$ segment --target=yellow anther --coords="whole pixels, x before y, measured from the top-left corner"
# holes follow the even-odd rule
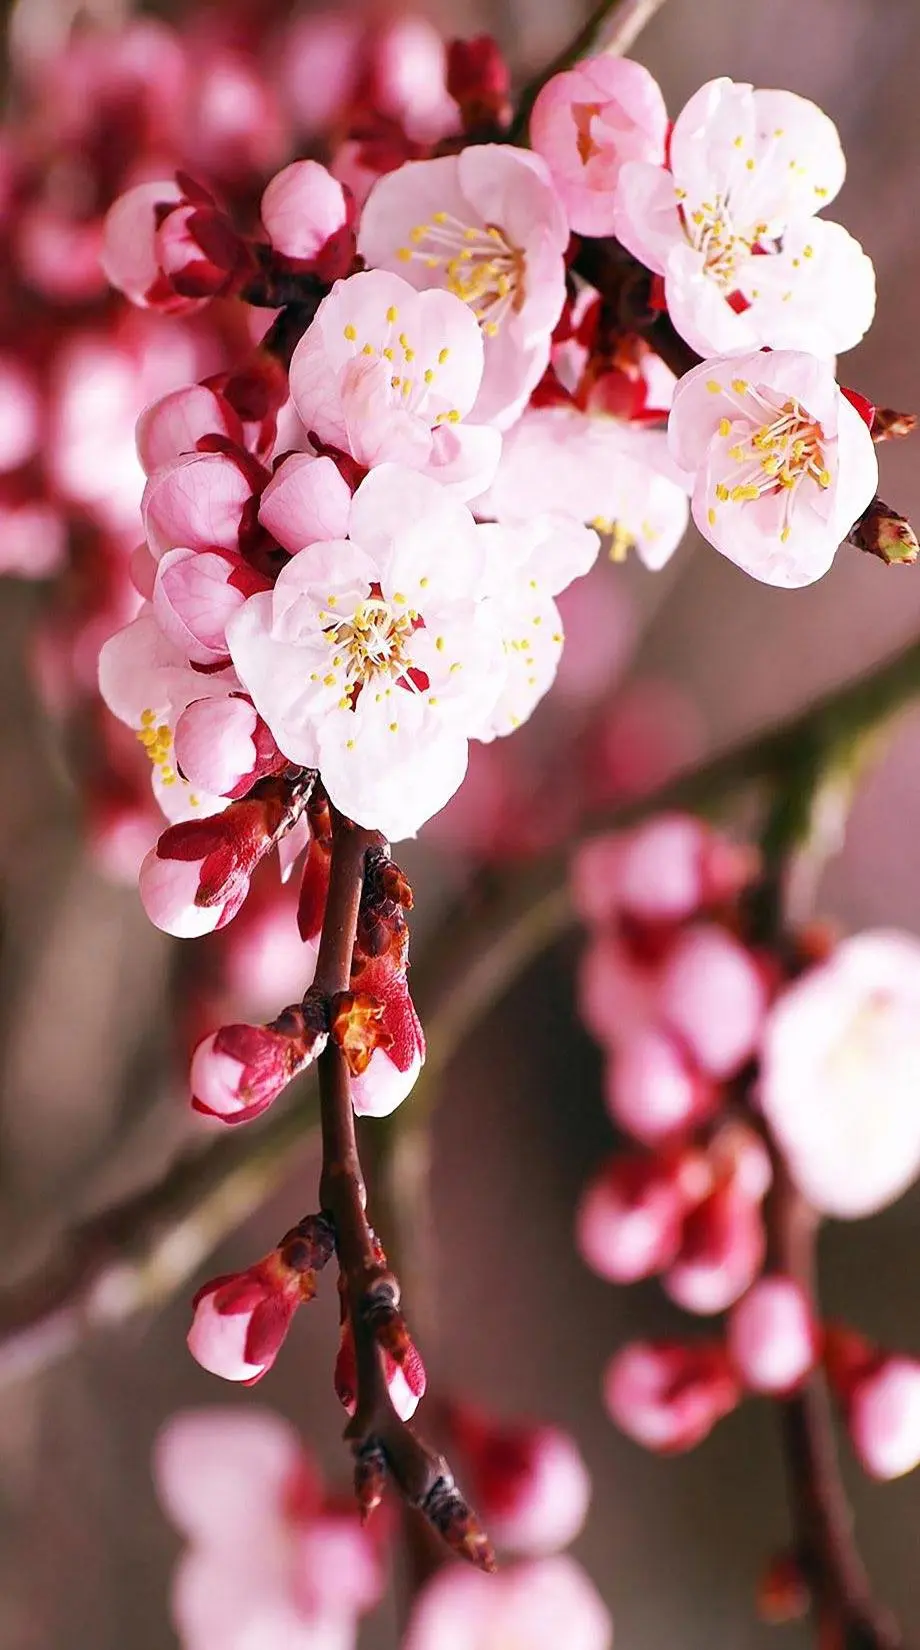
[[[734,138],[734,145],[736,148],[740,148],[743,146],[744,140],[743,136],[739,135]]]
[[[759,491],[757,487],[752,485],[738,485],[731,490],[730,498],[734,502],[743,502],[756,500],[759,496]]]
[[[354,749],[355,743],[354,739],[350,739],[346,741],[346,749],[350,750]]]
[[[337,681],[335,674],[330,672],[323,677],[323,685],[330,687],[335,686]]]
[[[425,589],[429,586],[430,580],[427,575],[423,575],[418,582],[421,589]]]
[[[435,374],[433,369],[429,368],[425,370],[423,377],[426,384],[430,384],[434,381]]]
[[[734,462],[738,463],[743,462],[745,455],[743,445],[739,443],[734,445],[728,449],[728,455]]]
[[[712,507],[710,507],[707,512],[707,517],[710,525],[714,525],[717,519],[716,510]]]
[[[435,643],[436,648],[439,652],[444,650],[445,644],[445,639],[442,635],[436,638]]]
[[[448,214],[442,210],[438,210],[433,215],[433,222],[436,224],[443,224],[447,222]]]
[[[718,428],[718,432],[721,437],[725,438],[730,434],[731,428],[731,422],[727,417],[723,417],[720,421]]]
[[[156,721],[156,714],[152,709],[148,708],[142,711],[140,718],[141,725],[146,728]]]
[[[709,392],[715,394],[721,392],[722,386],[719,382],[713,379],[709,379],[706,384],[706,387]]]
[[[394,733],[398,731],[398,722],[391,722],[389,725],[389,731]]]
[[[810,244],[803,247],[803,256],[807,258],[812,258],[814,255],[814,249]]]
[[[742,394],[747,392],[749,388],[748,382],[741,378],[736,378],[732,380],[732,389],[737,393]]]
[[[427,225],[416,225],[410,232],[410,239],[414,244],[418,244],[425,239],[427,232]]]
[[[344,326],[343,334],[347,341],[355,341],[357,336],[356,329],[352,323],[349,323]]]
[[[493,321],[486,321],[483,326],[483,330],[488,337],[493,337],[497,336],[499,329],[498,325]]]
[[[452,424],[460,422],[461,417],[460,412],[456,409],[451,409],[446,414],[446,420]]]
[[[728,487],[721,483],[716,483],[715,492],[717,499],[721,502],[725,502],[729,500],[730,496],[730,492]]]
[[[392,324],[396,322],[398,318],[398,311],[396,307],[391,305],[388,308],[386,312],[386,319],[388,323]]]
[[[749,171],[755,169],[755,161],[753,158],[749,158],[746,162],[746,167]]]
[[[397,604],[405,604],[406,600],[406,596],[401,592],[394,592],[393,599]]]
[[[790,535],[790,527],[787,525],[782,528],[779,536],[782,543],[787,542]]]
[[[405,262],[411,261],[413,254],[410,248],[404,246],[397,249],[397,260]]]
[[[397,390],[400,388],[401,380],[399,375],[391,376],[390,383],[392,388]]]
[[[829,487],[832,479],[830,471],[826,468],[820,471],[817,478],[819,485],[823,488]]]
[[[373,356],[374,352],[374,346],[367,342],[363,347],[362,354],[366,356]]]
[[[561,632],[554,632],[552,635],[552,641],[558,645],[562,645],[564,641],[564,634]]]
[[[444,365],[448,360],[450,353],[449,348],[444,347],[439,351],[438,360],[439,365]]]
[[[392,362],[394,358],[394,353],[392,347],[385,347],[381,352],[384,358]]]

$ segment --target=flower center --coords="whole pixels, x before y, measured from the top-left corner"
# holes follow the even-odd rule
[[[767,224],[758,224],[746,234],[735,227],[730,214],[727,200],[717,196],[714,202],[704,201],[692,211],[679,208],[685,235],[695,250],[703,254],[705,273],[728,294],[736,289],[739,269],[752,256],[755,245],[759,245],[761,236],[767,234]]]
[[[172,760],[173,734],[167,722],[157,722],[156,713],[151,709],[145,709],[141,715],[141,724],[136,736],[144,748],[153,766],[159,770],[161,780],[164,785],[170,786],[176,783],[177,775]]]
[[[399,612],[374,589],[371,594],[356,606],[351,615],[323,626],[332,654],[330,675],[326,679],[328,685],[340,684],[342,688],[341,708],[353,708],[363,687],[373,684],[387,692],[393,683],[412,692],[418,692],[428,685],[423,674],[413,668],[409,651],[410,638],[422,622],[417,611],[408,607]],[[320,613],[321,623],[332,616],[326,613]],[[397,594],[394,599],[398,604],[406,600]]]
[[[525,297],[525,254],[507,239],[498,225],[468,226],[448,212],[434,212],[431,222],[418,225],[410,231],[410,245],[399,248],[398,256],[403,262],[420,261],[428,268],[445,272],[447,289],[470,306],[487,336],[495,336],[509,311],[519,312]]]
[[[597,103],[572,104],[571,111],[577,134],[577,151],[583,166],[587,166],[590,160],[601,153],[601,148],[595,139],[591,130],[592,122],[601,112],[601,106]]]
[[[715,493],[718,502],[750,502],[768,494],[786,493],[780,539],[784,543],[790,535],[789,514],[801,483],[811,481],[824,491],[831,485],[832,477],[826,461],[824,446],[826,438],[823,428],[795,399],[786,399],[778,406],[767,393],[743,379],[733,379],[730,389],[711,380],[706,386],[736,401],[741,417],[733,420],[723,416],[717,433],[725,444],[724,480],[716,484]]]

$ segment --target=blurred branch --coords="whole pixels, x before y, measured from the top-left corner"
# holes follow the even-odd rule
[[[601,0],[593,9],[581,30],[522,90],[514,120],[508,134],[510,142],[526,142],[530,113],[542,87],[555,75],[568,69],[580,59],[597,49],[608,55],[625,55],[642,30],[663,4],[663,0]]]
[[[169,1298],[201,1265],[222,1239],[266,1198],[292,1166],[292,1155],[318,1122],[318,1110],[312,1093],[277,1108],[265,1122],[222,1137],[180,1158],[159,1183],[71,1229],[62,1239],[49,1263],[19,1285],[0,1294],[0,1383],[61,1357],[85,1331],[118,1321]],[[413,988],[428,1035],[428,1060],[412,1099],[389,1120],[374,1124],[383,1152],[399,1154],[408,1174],[425,1150],[420,1128],[438,1078],[477,1021],[498,1004],[513,980],[572,925],[574,917],[567,891],[567,851],[517,868],[491,891],[473,899],[467,890],[439,924],[439,950],[414,970]],[[920,693],[920,640],[854,682],[832,692],[786,722],[752,737],[648,794],[588,820],[586,830],[619,829],[665,808],[711,809],[756,782],[790,795],[818,765],[825,767]]]

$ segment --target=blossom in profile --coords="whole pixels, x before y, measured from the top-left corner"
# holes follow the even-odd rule
[[[565,1555],[517,1564],[490,1576],[466,1567],[453,1566],[441,1569],[416,1598],[402,1650],[491,1650],[498,1645],[525,1645],[530,1650],[608,1650],[612,1642],[612,1623],[602,1600],[583,1569]]]
[[[722,77],[700,87],[678,116],[670,135],[667,165],[639,158],[622,165],[618,179],[613,229],[624,246],[662,278],[668,313],[678,331],[703,357],[767,346],[778,349],[807,349],[826,359],[857,344],[871,324],[876,303],[873,264],[843,226],[815,217],[838,193],[845,175],[845,161],[835,125],[815,104],[789,91],[763,90]]]
[[[809,584],[826,574],[841,542],[875,495],[879,469],[868,424],[836,384],[831,367],[810,353],[779,349],[713,358],[692,369],[677,384],[669,420],[669,440],[674,459],[692,478],[692,514],[699,531],[728,559],[760,581],[790,589]]]
[[[174,1574],[171,1591],[172,1618],[183,1650],[245,1650],[254,1645],[284,1646],[284,1650],[353,1650],[359,1616],[377,1604],[384,1586],[377,1541],[361,1528],[357,1515],[326,1495],[317,1467],[288,1422],[264,1408],[223,1408],[184,1411],[170,1418],[157,1437],[152,1468],[161,1505],[187,1543]]]
[[[608,1366],[604,1382],[605,1404],[612,1419],[627,1436],[648,1449],[661,1454],[679,1453],[695,1447],[707,1437],[716,1423],[738,1405],[742,1390],[724,1348],[717,1342],[680,1343],[675,1341],[631,1342],[616,1353]]]
[[[570,237],[566,215],[543,160],[529,152],[509,145],[481,144],[432,160],[410,161],[377,181],[363,209],[357,248],[370,265],[399,273],[417,289],[443,288],[465,301],[482,329],[485,352],[484,376],[472,413],[475,421],[507,428],[520,413],[548,364],[552,334],[565,300],[564,254]]]
[[[580,235],[601,236],[613,234],[616,226],[615,191],[622,167],[630,160],[661,166],[664,159],[668,114],[658,83],[643,65],[628,59],[601,54],[583,60],[570,69],[551,77],[541,89],[530,116],[530,137],[533,148],[545,160],[567,212],[571,228]]]
[[[826,961],[789,985],[772,1008],[763,1032],[760,1102],[766,1119],[802,1192],[822,1213],[840,1218],[862,1218],[896,1200],[920,1173],[920,943],[914,937],[891,931],[870,931],[843,941]]]
[[[522,1557],[542,1557],[568,1546],[584,1526],[591,1495],[591,1481],[585,1461],[574,1439],[559,1426],[541,1422],[501,1420],[464,1404],[447,1405],[447,1421],[452,1453],[463,1463],[462,1475],[482,1520],[496,1544]]]
[[[820,1335],[811,1306],[802,1287],[790,1277],[778,1273],[760,1277],[731,1311],[728,1327],[728,1348],[734,1364],[745,1385],[752,1391],[786,1397],[803,1382],[817,1362],[820,1349]]]

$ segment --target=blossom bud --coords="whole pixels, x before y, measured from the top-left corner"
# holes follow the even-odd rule
[[[362,1524],[366,1522],[379,1506],[383,1498],[387,1479],[387,1469],[386,1456],[380,1443],[375,1437],[358,1444],[355,1451],[354,1488]]]
[[[276,1250],[243,1272],[213,1279],[194,1298],[194,1320],[187,1339],[190,1351],[203,1368],[226,1379],[254,1385],[273,1364],[297,1307],[313,1298],[317,1273],[331,1256],[334,1241],[331,1228],[322,1216],[309,1217],[289,1233]]]
[[[238,445],[244,444],[242,423],[231,405],[218,392],[202,383],[181,387],[153,402],[141,413],[136,426],[135,437],[139,457],[147,476],[168,464],[173,464],[184,454],[200,449],[199,443],[215,436]]]
[[[910,521],[876,496],[849,532],[847,541],[857,548],[876,556],[888,565],[915,563],[920,555],[920,545]]]
[[[160,629],[194,665],[223,666],[230,661],[225,627],[249,596],[270,589],[269,583],[240,556],[226,551],[197,551],[192,549],[174,548],[163,555],[157,564],[153,596],[153,609]]]
[[[680,935],[665,962],[659,986],[658,1003],[661,1016],[670,1029],[682,1038],[703,1071],[720,1081],[734,1075],[755,1051],[766,1011],[766,991],[762,976],[751,953],[738,941],[715,924],[697,924]]]
[[[174,746],[176,763],[186,779],[213,795],[239,799],[247,794],[258,780],[287,767],[287,759],[280,753],[271,733],[248,699],[234,695],[221,699],[214,698],[195,701],[177,718]]]
[[[663,1277],[663,1288],[673,1301],[687,1311],[706,1315],[724,1311],[749,1288],[762,1265],[765,1251],[765,1232],[758,1202],[744,1195],[735,1184],[719,1186],[688,1215],[682,1230],[678,1257]]]
[[[262,494],[258,519],[283,548],[294,553],[317,541],[335,540],[346,537],[352,495],[347,483],[331,457],[317,457],[307,453],[293,453],[281,462]]]
[[[268,479],[268,473],[246,450],[228,445],[189,453],[154,473],[147,482],[142,501],[145,530],[152,554],[158,559],[171,549],[239,552],[253,513],[253,496],[260,495]]]
[[[486,1418],[463,1406],[451,1406],[447,1419],[453,1447],[462,1453],[465,1474],[484,1522],[498,1545],[530,1558],[560,1550],[576,1538],[584,1523],[591,1494],[590,1478],[583,1458],[573,1439],[559,1427],[538,1424],[504,1423]]]
[[[843,1408],[851,1441],[865,1471],[877,1479],[890,1480],[914,1470],[920,1462],[920,1361],[909,1356],[888,1353],[847,1328],[834,1325],[825,1330],[824,1365],[830,1383]]]
[[[333,239],[339,243],[338,261],[341,267],[323,273],[331,280],[347,273],[354,256],[353,236],[349,245],[342,245],[350,220],[349,207],[341,184],[320,164],[310,159],[290,163],[270,180],[262,196],[260,212],[263,224],[275,251],[300,264],[328,263]]]
[[[497,1568],[491,1543],[476,1514],[462,1496],[446,1463],[442,1459],[440,1475],[420,1505],[420,1509],[437,1530],[446,1544],[455,1552],[478,1569],[492,1574]]]
[[[677,1169],[654,1156],[623,1155],[612,1158],[584,1193],[578,1211],[577,1241],[583,1260],[607,1281],[626,1284],[661,1272],[677,1258],[688,1204]]]
[[[474,38],[451,40],[447,50],[446,82],[448,93],[459,105],[465,133],[470,133],[483,128],[502,127],[510,116],[510,71],[500,48],[491,36],[483,35]]]
[[[330,1029],[334,1040],[343,1051],[350,1072],[354,1077],[365,1072],[376,1049],[389,1049],[392,1042],[391,1033],[383,1026],[384,1006],[378,999],[363,993],[343,992],[336,994],[330,1006]]]
[[[704,907],[734,898],[756,875],[757,861],[751,850],[734,844],[691,815],[662,814],[631,831],[593,838],[577,851],[572,865],[573,897],[581,917],[595,926],[625,915],[643,922],[682,922]]]
[[[302,1004],[287,1008],[273,1022],[262,1026],[240,1024],[226,1025],[200,1042],[193,1055],[190,1074],[194,1109],[232,1124],[248,1121],[264,1112],[288,1083],[316,1059],[328,1040],[327,1017],[322,1003],[309,991]]]
[[[605,1091],[608,1108],[615,1121],[642,1143],[654,1147],[674,1134],[696,1126],[712,1115],[719,1101],[715,1085],[692,1066],[680,1044],[665,1032],[650,1027],[639,1030],[619,1047],[607,1067]]]
[[[425,1058],[425,1039],[408,987],[408,931],[403,911],[411,906],[411,889],[397,866],[383,854],[370,861],[365,875],[352,968],[352,982],[364,997],[374,998],[383,1006],[379,1027],[388,1041],[379,1040],[364,1069],[352,1077],[352,1095],[355,1111],[360,1115],[387,1116],[410,1094]]]
[[[403,1421],[407,1421],[412,1417],[426,1389],[427,1379],[425,1368],[420,1355],[411,1338],[407,1337],[402,1360],[398,1361],[389,1350],[382,1350],[386,1383],[393,1408]],[[357,1367],[354,1336],[350,1320],[346,1317],[341,1325],[340,1342],[334,1370],[333,1383],[337,1397],[349,1414],[354,1414],[357,1406]]]
[[[595,236],[610,234],[615,228],[614,197],[620,170],[625,162],[660,163],[663,158],[668,117],[661,91],[649,71],[635,61],[601,54],[591,57],[550,78],[542,88],[531,112],[530,129],[532,146],[546,162],[565,205],[572,228],[580,234]]]
[[[612,1419],[630,1438],[647,1448],[665,1455],[695,1448],[709,1433],[717,1421],[737,1406],[742,1392],[724,1349],[717,1343],[686,1344],[660,1341],[630,1343],[617,1353],[607,1367],[604,1385],[605,1402]]]
[[[298,817],[303,802],[285,779],[271,778],[259,782],[258,793],[232,803],[220,814],[173,825],[163,832],[141,867],[139,886],[145,909],[155,925],[177,937],[194,937],[226,926],[245,900],[254,868]]]
[[[120,196],[109,210],[105,221],[101,262],[109,281],[140,307],[156,309],[169,314],[191,313],[217,294],[228,291],[234,280],[249,264],[248,250],[209,194],[184,176],[171,180],[139,184]]]
[[[728,1325],[728,1348],[736,1370],[747,1387],[755,1392],[784,1396],[795,1390],[811,1371],[819,1354],[819,1335],[805,1292],[792,1278],[778,1275],[759,1278],[732,1310]]]

